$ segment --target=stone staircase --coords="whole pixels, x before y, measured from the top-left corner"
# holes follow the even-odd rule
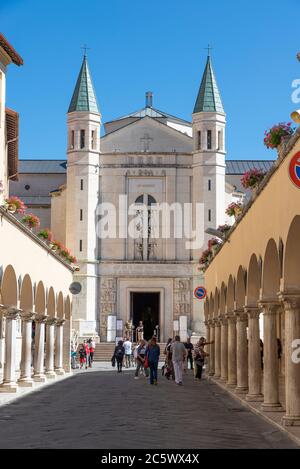
[[[96,344],[96,347],[94,355],[94,361],[99,362],[110,362],[115,348],[115,343],[110,343],[103,342]],[[166,343],[159,343],[160,348],[161,352],[160,361],[164,361],[164,354],[163,354],[165,347]]]

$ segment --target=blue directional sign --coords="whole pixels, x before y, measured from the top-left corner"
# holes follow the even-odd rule
[[[194,295],[196,298],[201,300],[205,298],[207,293],[205,288],[203,286],[200,286],[196,287],[194,291]]]

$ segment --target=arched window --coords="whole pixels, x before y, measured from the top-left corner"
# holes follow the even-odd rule
[[[152,211],[155,210],[153,206],[157,204],[157,203],[154,197],[148,194],[144,194],[137,197],[135,201],[135,205],[142,205],[145,207],[142,209],[137,209],[137,219],[136,228],[139,235],[136,241],[137,253],[136,251],[137,258],[144,260],[148,260],[155,257],[154,253],[154,249],[157,244],[154,240],[152,236],[154,219]],[[147,210],[144,209],[147,207]]]

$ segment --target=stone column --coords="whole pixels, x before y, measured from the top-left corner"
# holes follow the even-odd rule
[[[22,323],[22,347],[21,366],[21,370],[20,377],[18,381],[19,386],[29,387],[33,386],[34,382],[32,378],[32,373],[31,369],[32,365],[32,323],[35,316],[34,312],[26,311],[21,313]]]
[[[220,378],[221,374],[221,324],[219,319],[215,319],[215,366],[215,370],[214,377],[216,378]]]
[[[56,377],[56,374],[54,370],[54,344],[55,330],[56,318],[48,318],[46,321],[46,328],[47,332],[46,337],[46,377],[51,379]]]
[[[34,363],[34,381],[39,382],[46,382],[46,377],[44,373],[44,355],[45,343],[44,345],[45,339],[45,323],[48,317],[37,313],[35,320],[36,327],[35,328],[35,340]]]
[[[221,320],[221,381],[226,382],[227,382],[228,376],[228,323],[226,317],[222,317]]]
[[[236,317],[231,313],[226,315],[228,323],[228,375],[227,386],[232,388],[236,388],[237,384],[237,334]]]
[[[235,312],[237,320],[237,386],[235,390],[239,394],[247,393],[248,389],[248,355],[247,332],[247,316],[243,310],[237,310]]]
[[[298,291],[297,294],[287,294],[283,293],[280,298],[283,302],[284,307],[285,323],[285,377],[286,405],[286,414],[283,418],[283,424],[286,426],[300,426],[300,339],[300,295]]]
[[[210,342],[210,336],[211,338],[210,329],[210,321],[205,321],[206,329],[206,341],[209,342]],[[208,349],[207,352],[209,355],[207,358],[207,362],[205,372],[207,377],[208,373],[209,375],[210,369],[210,345],[208,345]]]
[[[248,382],[249,390],[245,400],[250,401],[263,401],[263,396],[261,392],[261,381],[262,373],[261,364],[260,341],[259,318],[260,312],[258,307],[254,307],[246,306],[245,311],[248,315],[248,364],[249,378]]]
[[[15,371],[16,357],[15,353],[16,349],[16,322],[20,317],[20,311],[16,308],[11,307],[11,308],[4,309],[4,315],[6,319],[5,324],[5,361],[4,366],[3,381],[0,387],[0,392],[11,393],[17,392],[18,388],[18,384],[16,382],[16,369]]]
[[[63,368],[67,374],[68,373],[71,372],[71,340],[72,324],[72,320],[70,319],[66,319],[65,322],[63,332]]]
[[[261,302],[264,312],[264,401],[261,408],[265,411],[281,411],[282,409],[279,399],[279,386],[278,369],[277,346],[276,321],[276,317],[280,304],[275,302]]]
[[[210,341],[213,342],[209,347],[210,358],[209,363],[209,376],[213,376],[215,372],[215,325],[213,320],[211,319],[209,320],[210,326]]]
[[[63,368],[63,325],[65,321],[63,320],[58,320],[57,323],[56,331],[55,350],[55,373],[58,375],[63,375],[66,373],[65,372]]]

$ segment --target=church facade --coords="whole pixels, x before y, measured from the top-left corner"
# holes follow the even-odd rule
[[[68,137],[67,162],[38,162],[42,167],[53,166],[53,172],[40,169],[38,188],[34,173],[26,170],[32,162],[21,162],[20,181],[10,190],[20,194],[26,181],[29,189],[24,198],[42,217],[44,225],[50,224],[55,237],[67,245],[77,258],[80,269],[73,277],[82,285],[81,293],[73,297],[73,326],[81,337],[96,335],[102,341],[113,340],[116,334],[122,336],[126,321],[131,320],[134,327],[143,320],[146,339],[156,333],[162,343],[179,331],[181,336],[205,334],[203,307],[201,300],[196,299],[193,293],[196,286],[203,285],[204,279],[198,269],[199,257],[209,238],[205,230],[230,222],[225,215],[225,210],[231,201],[240,201],[244,196],[239,187],[239,172],[235,169],[230,175],[225,160],[225,137],[226,117],[209,55],[192,115],[191,123],[156,109],[153,105],[151,92],[147,92],[145,108],[104,124],[105,134],[100,137],[102,120],[86,57],[84,57],[67,115]],[[48,191],[43,193],[45,183]]]

